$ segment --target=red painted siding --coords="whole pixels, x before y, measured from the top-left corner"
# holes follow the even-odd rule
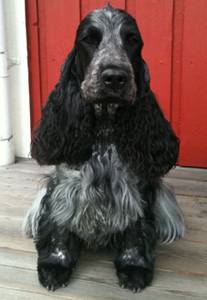
[[[206,99],[207,91],[207,7],[207,2],[203,0],[193,1],[195,0],[110,0],[111,6],[124,9],[136,18],[144,41],[143,56],[149,66],[151,78],[151,86],[167,118],[171,123],[177,135],[180,139],[180,155],[179,164],[185,166],[194,166],[207,167],[207,103]],[[31,110],[32,127],[40,117],[40,110],[45,103],[49,93],[54,87],[59,78],[61,66],[74,44],[76,30],[81,20],[92,10],[97,9],[106,5],[107,0],[58,0],[43,1],[39,0],[26,0],[27,30],[29,62]]]
[[[207,1],[205,0],[185,0],[185,14],[183,36],[182,74],[181,103],[181,120],[180,137],[181,141],[180,156],[180,164],[201,167],[207,167]]]
[[[181,103],[182,73],[182,67],[183,35],[184,13],[184,0],[176,0],[174,1],[173,24],[173,33],[172,56],[172,81],[171,92],[172,90],[171,97],[171,124],[177,136],[180,137],[180,129],[181,107]]]
[[[40,70],[39,49],[39,45],[38,22],[38,13],[37,4],[36,0],[26,1],[26,11],[27,23],[26,21],[27,29],[28,56],[29,77],[30,93],[30,99],[31,121],[31,127],[33,128],[34,124],[40,119],[41,113],[41,102],[40,79]]]
[[[172,27],[173,5],[173,0],[146,0],[138,1],[134,0],[128,2],[127,10],[136,18],[144,42],[143,57],[147,63],[150,71],[151,81],[151,88],[156,95],[159,103],[160,104],[167,119],[170,120],[171,94],[171,73],[172,41]]]
[[[39,25],[40,33],[39,37],[40,43],[40,54],[41,76],[41,84],[42,88],[41,93],[43,104],[44,105],[50,91],[53,90],[55,85],[58,81],[60,74],[60,68],[64,61],[67,55],[71,50],[74,44],[76,30],[80,22],[80,8],[79,1],[69,0],[64,0],[58,1],[56,0],[44,1],[38,0],[39,20]]]

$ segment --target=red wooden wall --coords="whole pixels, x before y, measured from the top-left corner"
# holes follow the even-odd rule
[[[149,66],[151,78],[151,87],[157,98],[167,118],[171,123],[177,135],[180,139],[180,153],[179,164],[185,166],[207,167],[207,89],[207,0],[201,0],[115,0],[109,1],[113,7],[125,9],[136,19],[144,41],[143,56]],[[61,66],[73,46],[77,27],[80,22],[91,10],[100,8],[106,5],[107,0],[52,0],[48,1],[34,0],[26,0],[27,31],[29,63],[32,127],[40,117],[41,107],[45,104],[48,94],[54,87],[59,78]]]
[[[180,158],[182,165],[190,165],[203,167],[207,167],[207,0],[186,0],[185,5],[185,17],[183,27],[183,44],[182,67],[181,103],[181,120],[180,137],[181,141]]]

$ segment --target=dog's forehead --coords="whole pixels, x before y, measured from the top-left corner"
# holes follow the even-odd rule
[[[120,30],[122,26],[127,26],[134,29],[138,31],[138,28],[135,20],[133,17],[123,10],[119,9],[115,9],[109,5],[106,6],[106,7],[96,10],[93,11],[87,15],[83,21],[83,22],[87,22],[88,25],[92,25],[97,27],[98,28],[103,31],[106,30]]]

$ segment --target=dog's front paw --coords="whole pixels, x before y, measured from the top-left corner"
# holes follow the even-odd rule
[[[117,270],[117,274],[119,281],[120,286],[123,288],[128,288],[132,290],[134,292],[139,292],[151,283],[153,278],[153,270],[151,270],[141,267],[134,266],[130,266],[130,267],[122,269]]]
[[[39,280],[42,285],[49,290],[54,291],[58,288],[62,287],[66,287],[67,285],[72,272],[73,271],[69,269],[61,266],[49,265],[47,266],[38,266],[38,274]]]

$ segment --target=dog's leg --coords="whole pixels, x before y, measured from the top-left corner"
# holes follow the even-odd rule
[[[58,227],[53,223],[49,222],[49,217],[45,212],[40,219],[40,224],[36,246],[38,253],[38,274],[40,283],[49,290],[53,291],[61,286],[65,287],[67,284],[74,268],[81,251],[82,243],[76,235],[69,232],[65,229]]]
[[[154,266],[154,259],[153,250],[155,246],[156,241],[154,225],[154,220],[153,214],[147,213],[144,218],[138,220],[136,224],[126,229],[124,233],[121,236],[121,241],[120,246],[117,250],[117,254],[115,260],[115,265],[120,286],[123,288],[127,287],[135,292],[139,291],[144,288],[151,283],[153,278]]]

